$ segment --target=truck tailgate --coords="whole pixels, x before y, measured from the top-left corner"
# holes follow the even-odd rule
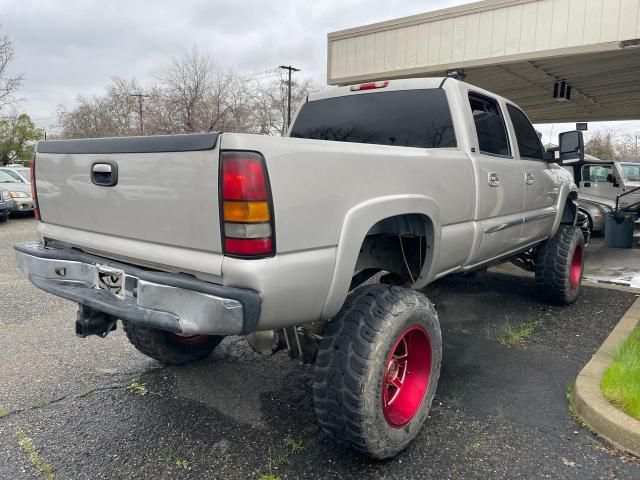
[[[75,246],[88,249],[106,256],[122,257],[128,241],[136,251],[141,245],[149,244],[149,251],[162,252],[162,244],[172,248],[165,249],[174,255],[184,249],[206,253],[222,254],[221,244],[218,195],[218,134],[213,134],[180,135],[40,142],[37,149],[35,174],[39,206],[44,232],[67,232],[62,236],[69,237],[69,232],[78,231],[71,243]],[[96,165],[111,165],[112,173],[117,170],[117,182],[112,186],[100,185],[93,173]],[[179,259],[172,258],[166,265],[179,266]],[[97,248],[96,239],[103,239]],[[148,258],[153,263],[158,263],[157,259]]]

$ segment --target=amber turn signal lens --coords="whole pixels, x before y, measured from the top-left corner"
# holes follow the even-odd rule
[[[223,213],[225,222],[257,223],[270,221],[269,207],[267,202],[246,202],[224,201],[224,211]]]

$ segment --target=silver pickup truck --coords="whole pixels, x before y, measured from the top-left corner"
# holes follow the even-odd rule
[[[571,177],[544,149],[526,115],[512,102],[452,78],[423,78],[368,83],[331,89],[310,96],[298,111],[287,138],[231,133],[51,141],[39,142],[32,167],[40,242],[16,246],[18,264],[38,288],[78,303],[77,335],[107,335],[120,319],[130,340],[138,350],[166,364],[179,364],[206,357],[226,335],[248,335],[252,344],[266,351],[285,345],[292,356],[315,362],[313,393],[318,421],[327,432],[374,458],[389,458],[406,447],[426,420],[440,373],[442,342],[436,309],[419,289],[442,277],[509,261],[534,271],[541,294],[552,303],[571,304],[580,292],[585,239],[578,222],[577,189]],[[560,139],[561,163],[580,162],[584,156],[581,132],[566,132]],[[361,285],[382,270],[380,283]]]

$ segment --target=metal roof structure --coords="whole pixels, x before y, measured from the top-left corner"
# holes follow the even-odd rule
[[[427,76],[442,76],[452,69],[464,69],[465,81],[509,98],[525,109],[532,120],[539,123],[552,122],[595,121],[640,119],[640,0],[486,0],[456,7],[335,32],[328,34],[328,51],[327,74],[329,84],[340,85],[375,80]],[[554,88],[558,89],[563,80],[571,89],[569,100],[554,98]]]

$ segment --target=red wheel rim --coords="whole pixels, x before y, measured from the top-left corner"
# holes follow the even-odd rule
[[[574,252],[570,268],[570,289],[575,290],[579,285],[581,280],[583,267],[583,261],[582,248],[579,244],[576,248]]]
[[[387,423],[394,428],[399,428],[409,423],[419,409],[429,385],[432,363],[432,354],[431,345],[428,334],[422,326],[414,325],[405,330],[398,338],[387,359],[383,378],[382,397],[382,408]]]
[[[175,333],[168,333],[169,337],[175,342],[187,345],[191,345],[203,342],[207,337],[207,335],[194,335]]]

